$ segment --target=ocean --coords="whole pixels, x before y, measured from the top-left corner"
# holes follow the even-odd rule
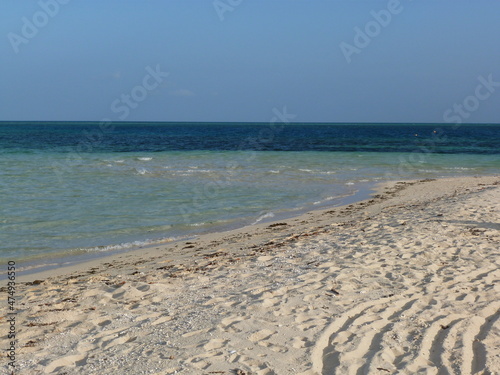
[[[0,122],[0,259],[39,263],[74,255],[98,255],[191,237],[202,233],[224,230],[292,216],[311,209],[340,205],[347,202],[366,198],[375,184],[383,181],[473,175],[498,175],[500,171],[500,125],[476,124],[461,125],[401,124],[160,123],[24,122]]]

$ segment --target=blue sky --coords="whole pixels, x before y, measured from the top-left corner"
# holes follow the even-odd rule
[[[269,121],[273,116],[273,108],[285,108],[301,122],[500,122],[500,22],[500,0],[385,0],[202,0],[46,0],[34,1],[0,0],[0,120],[49,120],[98,121],[104,118],[129,121]],[[161,71],[159,76],[146,78],[152,70]]]

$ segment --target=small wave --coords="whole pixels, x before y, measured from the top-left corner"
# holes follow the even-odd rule
[[[152,157],[138,157],[137,160],[144,161],[149,161],[153,159]]]
[[[184,171],[187,173],[209,173],[213,172],[213,170],[203,169],[200,169],[196,170],[190,170]]]
[[[141,175],[144,175],[150,173],[147,169],[143,168],[136,168],[136,172]]]
[[[178,237],[167,237],[159,239],[153,240],[136,241],[125,243],[117,244],[113,245],[99,246],[88,248],[82,248],[76,249],[80,251],[91,252],[101,252],[137,248],[154,245],[157,244],[168,243],[182,239],[187,236],[180,236]]]
[[[324,202],[332,200],[339,198],[338,196],[328,196],[330,197],[326,197],[323,201]]]
[[[200,227],[208,224],[204,222],[200,222],[202,223],[196,223],[188,224],[188,226],[196,227]]]
[[[253,223],[251,224],[254,225],[258,223],[267,218],[271,218],[275,216],[274,213],[270,212],[265,214],[257,218],[257,220]]]
[[[112,167],[113,165],[109,163],[124,163],[124,160],[113,160],[105,159],[101,161],[107,164],[104,164],[108,167]]]
[[[77,250],[79,250],[89,252],[101,252],[117,250],[127,249],[135,247],[139,247],[143,246],[150,245],[154,242],[152,241],[134,241],[134,242],[118,244],[116,245],[98,246],[90,248],[81,248]]]
[[[347,182],[346,185],[354,185],[354,182]]]
[[[278,170],[269,170],[269,173],[273,173],[278,174],[281,172]]]
[[[328,175],[338,173],[335,171],[322,171],[307,169],[299,169],[299,171],[304,172],[311,173],[324,174]]]
[[[319,201],[313,202],[313,205],[318,205],[335,199],[339,197],[333,196],[329,196],[324,199]]]

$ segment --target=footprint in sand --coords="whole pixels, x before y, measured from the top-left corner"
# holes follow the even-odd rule
[[[211,340],[203,346],[204,349],[208,351],[222,348],[223,347],[229,342],[228,340],[220,339],[213,339]]]
[[[263,340],[266,340],[276,333],[275,331],[267,330],[268,329],[265,329],[258,331],[249,336],[249,340],[255,343],[259,342],[258,343],[260,344]]]
[[[110,320],[105,320],[97,324],[101,327],[104,327],[112,323],[112,321]]]
[[[244,320],[246,319],[240,316],[229,316],[229,317],[222,319],[221,323],[219,327],[222,331],[228,332],[235,333],[241,332],[241,329],[236,328],[235,325]]]
[[[212,364],[208,361],[202,358],[194,357],[196,358],[191,359],[187,361],[191,365],[196,368],[204,370],[205,369],[209,368],[211,365]]]
[[[314,345],[314,344],[305,337],[300,337],[298,336],[293,338],[292,346],[295,348],[299,349],[300,348],[310,347]]]
[[[55,370],[59,368],[63,369],[64,368],[79,366],[83,366],[86,362],[87,355],[79,354],[77,355],[73,355],[64,357],[56,360],[52,362],[47,366],[45,368],[45,373],[51,373]]]

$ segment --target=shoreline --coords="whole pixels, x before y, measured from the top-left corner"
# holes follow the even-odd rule
[[[87,263],[61,273],[53,271],[18,279],[18,367],[22,374],[92,374],[105,371],[109,374],[138,373],[201,375],[205,374],[312,375],[355,373],[378,374],[382,372],[404,374],[450,372],[467,374],[500,372],[500,256],[500,176],[487,176],[405,181],[396,181],[378,186],[377,193],[369,199],[344,206],[308,212],[298,217],[202,236],[194,240],[159,246]]]
[[[486,179],[497,178],[497,176],[459,177],[435,179],[423,179],[388,181],[374,184],[363,193],[369,192],[370,197],[360,200],[355,199],[350,203],[307,211],[301,214],[284,219],[277,219],[263,220],[262,222],[224,231],[206,233],[199,236],[195,235],[190,239],[183,239],[162,244],[155,244],[137,248],[113,251],[109,254],[84,254],[72,256],[62,259],[71,264],[62,264],[54,259],[53,263],[43,267],[40,271],[29,270],[17,277],[22,282],[31,282],[50,277],[66,275],[70,273],[80,272],[85,269],[92,269],[103,263],[121,262],[126,258],[136,257],[149,258],[168,256],[170,251],[181,257],[183,253],[179,254],[179,250],[187,250],[185,245],[189,246],[197,240],[204,244],[214,241],[219,241],[228,236],[238,236],[249,231],[263,232],[268,227],[287,220],[297,222],[311,220],[311,215],[316,221],[330,211],[337,209],[342,212],[344,208],[357,209],[367,208],[390,199],[393,194],[393,189],[399,190],[398,184],[404,187],[409,185],[435,181],[456,181],[464,179],[471,179],[482,178]],[[75,262],[70,262],[70,260],[80,256],[85,259]],[[318,222],[324,222],[333,218],[323,219]],[[191,252],[187,251],[185,255],[189,257]],[[356,194],[347,198],[355,198]],[[340,220],[337,216],[334,220]],[[1,281],[6,281],[3,277]]]
[[[68,252],[64,252],[61,256],[55,257],[50,254],[34,260],[15,260],[21,274],[20,279],[31,281],[42,278],[54,273],[62,275],[69,271],[77,270],[86,265],[94,266],[100,261],[107,262],[112,261],[121,255],[128,254],[135,254],[139,257],[143,251],[148,252],[159,247],[165,246],[169,248],[180,242],[193,241],[201,237],[208,236],[216,236],[253,227],[257,225],[264,225],[300,217],[311,212],[315,212],[328,210],[367,200],[373,195],[378,193],[377,186],[385,183],[373,183],[363,183],[352,195],[340,196],[332,201],[339,202],[331,204],[325,203],[314,209],[283,209],[273,217],[263,219],[256,223],[241,225],[238,222],[226,229],[189,234],[161,239],[155,240],[151,240],[151,243],[142,245],[135,245],[125,248],[108,250],[101,252],[84,252],[76,254],[72,254]],[[6,280],[6,275],[0,274],[0,282]],[[107,245],[103,247],[118,247],[125,244]]]

